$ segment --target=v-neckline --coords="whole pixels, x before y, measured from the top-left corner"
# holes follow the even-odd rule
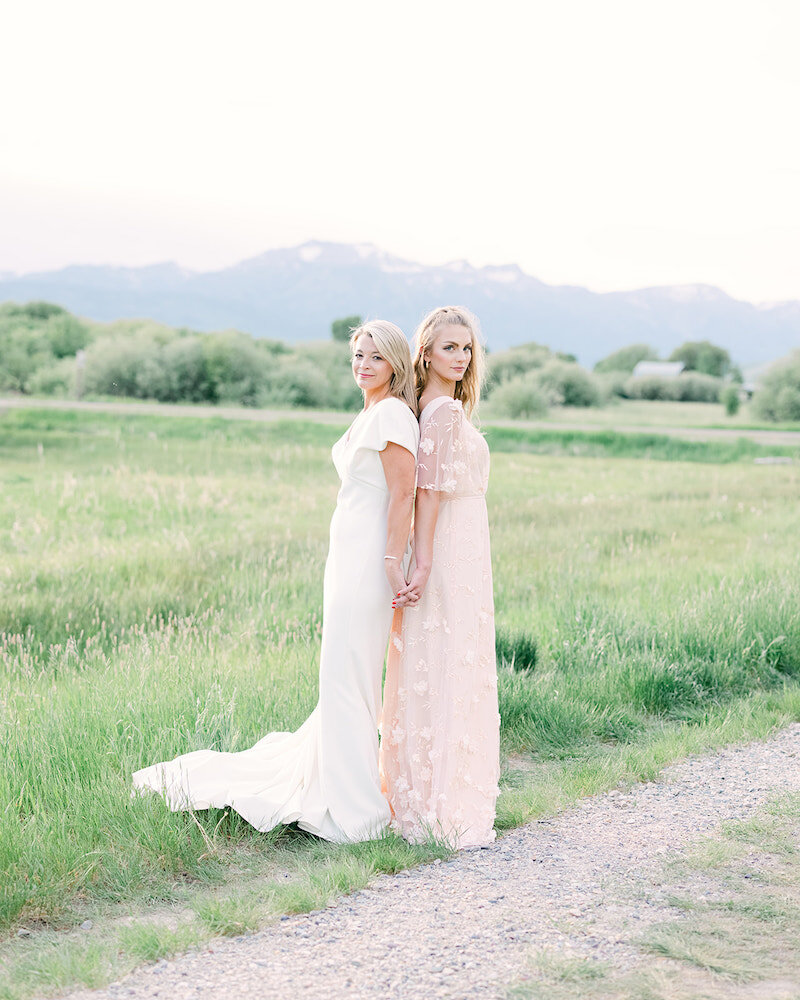
[[[345,438],[345,447],[350,443],[352,432],[355,426],[359,419],[366,411],[362,409],[356,416],[349,427],[346,433]]]
[[[360,419],[363,416],[370,411],[367,409],[362,409],[356,416],[349,427],[345,437],[345,445],[347,446],[350,442],[352,434],[356,424]],[[384,401],[384,398],[376,402],[368,409],[372,409]]]

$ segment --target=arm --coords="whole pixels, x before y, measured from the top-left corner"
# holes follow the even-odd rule
[[[418,604],[425,589],[431,571],[435,532],[442,495],[456,492],[460,464],[457,460],[463,414],[460,403],[441,404],[422,428],[418,459],[416,505],[414,533],[415,567],[408,585],[398,595],[398,606]]]
[[[414,535],[415,569],[406,587],[402,590],[398,605],[415,604],[421,598],[430,574],[433,556],[433,546],[440,501],[440,494],[437,490],[421,488],[417,490],[415,510]]]
[[[402,567],[402,560],[409,536],[413,511],[416,464],[414,456],[405,447],[390,441],[384,450],[379,452],[390,497],[387,518],[387,532],[386,555],[393,557],[385,560],[385,570],[395,598],[406,585]]]

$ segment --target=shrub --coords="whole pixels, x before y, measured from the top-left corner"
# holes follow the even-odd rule
[[[328,386],[325,401],[320,405],[344,409],[360,408],[362,404],[362,394],[353,377],[351,362],[351,353],[348,344],[325,342],[297,346],[296,353],[309,360],[326,374]]]
[[[777,361],[769,368],[753,398],[753,408],[756,414],[763,419],[774,421],[800,421],[800,350],[795,350],[790,355]]]
[[[548,399],[540,386],[534,379],[532,373],[511,378],[499,385],[492,393],[491,398],[493,406],[498,414],[515,419],[536,417],[546,413],[548,406]]]
[[[0,330],[0,389],[8,389],[24,392],[29,392],[29,382],[37,370],[52,363],[54,359],[49,343],[41,329],[32,328],[23,323],[11,325]]]
[[[349,347],[342,342],[320,342],[299,345],[292,351],[276,359],[271,363],[259,401],[261,405],[273,404],[353,410],[361,406],[362,398],[361,393],[352,376]]]
[[[208,372],[202,339],[198,336],[182,336],[163,346],[161,359],[164,370],[168,373],[167,395],[160,397],[167,401],[184,401],[199,402],[208,401],[214,398],[214,389]]]
[[[152,353],[143,357],[135,375],[136,397],[144,399],[152,399],[162,402],[174,401],[170,372],[166,369],[163,359],[163,349],[154,344]]]
[[[331,325],[331,332],[333,340],[339,342],[348,343],[353,330],[361,326],[363,322],[361,315],[351,315],[343,318],[334,320]]]
[[[161,346],[190,331],[182,329],[177,329],[150,319],[123,319],[104,324],[98,324],[99,332],[107,336],[119,336],[151,341]]]
[[[657,360],[657,354],[653,348],[645,344],[633,344],[618,350],[597,362],[594,367],[594,371],[599,373],[620,372],[626,372],[631,373],[635,367],[642,360]]]
[[[628,378],[628,372],[616,370],[598,372],[596,368],[593,375],[602,397],[607,400],[613,397],[625,397],[625,385]]]
[[[530,371],[540,368],[553,356],[549,348],[532,342],[514,347],[488,356],[488,374],[487,395],[491,393],[501,384],[517,376],[523,375]]]
[[[267,338],[258,338],[253,340],[257,349],[262,355],[271,357],[289,354],[293,350],[285,343],[278,340]]]
[[[59,359],[74,356],[78,350],[85,348],[91,339],[91,334],[88,326],[70,314],[65,312],[51,315],[43,326],[43,333],[48,341],[54,357]]]
[[[538,384],[546,398],[550,398],[555,405],[586,407],[601,405],[601,387],[591,374],[578,364],[552,359],[534,373],[533,380]]]
[[[117,333],[101,337],[88,346],[86,353],[85,390],[88,394],[140,397],[143,393],[145,376],[139,374],[146,370],[150,372],[157,363],[158,345],[149,338],[137,339]]]
[[[694,371],[681,373],[674,381],[674,394],[671,398],[681,401],[706,402],[718,402],[723,385],[720,378]]]
[[[669,361],[682,361],[688,371],[694,371],[716,377],[723,377],[731,368],[731,359],[728,351],[705,340],[697,342],[687,342],[675,349],[669,357]]]
[[[251,337],[234,330],[211,334],[204,337],[204,349],[206,368],[211,388],[212,398],[216,401],[227,401],[247,406],[257,405],[265,384],[270,360],[268,355],[260,351]]]
[[[118,395],[159,400],[164,402],[216,400],[218,391],[207,370],[207,357],[203,340],[199,335],[178,336],[172,330],[172,339],[166,341],[165,332],[169,328],[160,328],[155,324],[143,325],[142,332],[124,332],[123,324],[114,324],[116,333],[99,338],[87,348],[85,386],[86,392],[103,395]],[[226,368],[220,363],[217,368],[229,376],[234,366]],[[254,364],[252,369],[257,371],[259,366]]]
[[[65,357],[47,366],[38,369],[31,377],[28,383],[28,391],[35,394],[65,398],[73,395],[75,390],[76,364],[74,357]]]
[[[330,405],[330,385],[327,373],[310,359],[299,359],[292,354],[284,359],[280,359],[270,373],[266,384],[262,389],[258,400],[261,405],[275,403],[284,405],[308,407],[322,407]]]
[[[63,378],[54,375],[54,364],[59,359],[73,355],[88,343],[92,335],[90,328],[61,307],[45,302],[32,302],[21,305],[8,301],[0,306],[0,388],[17,390],[23,392],[45,392],[44,386],[55,377],[57,385],[63,385]],[[38,379],[37,374],[47,368],[49,374]]]
[[[32,301],[24,304],[20,304],[12,302],[4,303],[0,307],[0,315],[11,317],[24,321],[41,321],[57,315],[69,315],[64,308],[55,304],[42,301]]]
[[[727,385],[723,390],[721,394],[721,401],[725,408],[727,416],[733,416],[738,413],[740,405],[740,396],[738,387],[734,385]]]
[[[624,383],[623,392],[626,397],[632,399],[707,402],[718,402],[722,384],[720,379],[696,372],[685,372],[675,378],[665,378],[661,376],[651,376],[631,377]]]
[[[491,390],[491,400],[496,406],[497,412],[514,418],[535,416],[544,413],[550,405],[563,405],[584,407],[600,405],[605,396],[602,385],[594,376],[579,365],[553,356],[546,357],[540,352],[548,350],[532,343],[523,347],[534,349],[523,354],[523,348],[515,348],[516,360],[523,358],[533,365],[525,372],[507,377]],[[503,364],[498,370],[505,372],[513,370],[510,364]]]
[[[627,399],[662,400],[672,398],[670,394],[669,380],[659,376],[641,376],[639,377],[631,377],[624,383],[624,394]]]

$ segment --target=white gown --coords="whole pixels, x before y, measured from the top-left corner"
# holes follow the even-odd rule
[[[247,750],[235,754],[202,749],[140,770],[133,775],[134,788],[159,792],[173,810],[231,807],[260,831],[296,821],[301,828],[333,842],[353,842],[378,837],[390,821],[389,805],[381,793],[378,766],[378,726],[383,665],[392,618],[392,595],[384,565],[389,495],[379,453],[391,440],[417,455],[419,435],[418,422],[406,404],[391,396],[362,411],[331,451],[342,484],[330,528],[330,546],[324,574],[323,622],[318,704],[304,724],[294,733],[272,733]]]

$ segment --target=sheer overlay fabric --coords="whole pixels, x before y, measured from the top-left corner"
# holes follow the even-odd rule
[[[491,561],[485,493],[488,485],[489,453],[485,440],[465,416],[460,402],[442,396],[430,402],[421,415],[417,489],[433,489],[441,493],[434,543],[431,575],[419,604],[395,616],[388,653],[382,722],[381,767],[384,789],[392,809],[392,826],[409,840],[419,841],[433,834],[459,848],[481,846],[492,842],[499,773],[499,725]]]

